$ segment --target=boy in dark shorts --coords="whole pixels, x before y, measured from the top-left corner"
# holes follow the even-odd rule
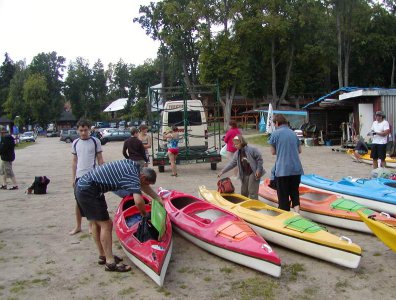
[[[126,159],[107,163],[82,176],[76,184],[76,199],[83,213],[94,227],[99,227],[99,230],[93,230],[93,237],[99,252],[99,264],[105,264],[105,271],[125,272],[129,271],[131,267],[119,263],[121,259],[113,255],[112,248],[112,222],[108,213],[104,193],[111,191],[116,191],[121,190],[128,191],[133,197],[136,205],[143,217],[146,216],[145,203],[141,195],[142,191],[151,197],[162,203],[162,199],[153,191],[149,185],[156,183],[156,174],[154,170],[148,168],[144,168],[140,171],[139,163]],[[100,232],[100,236],[96,233]]]

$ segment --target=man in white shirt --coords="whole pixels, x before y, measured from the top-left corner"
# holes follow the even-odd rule
[[[373,160],[373,169],[378,168],[378,159],[381,159],[381,167],[385,167],[386,149],[387,142],[387,138],[390,132],[390,127],[388,121],[385,120],[385,113],[382,111],[377,111],[375,115],[376,120],[373,123],[371,129],[372,136],[371,154],[370,156]]]
[[[90,136],[90,126],[89,122],[84,120],[80,120],[77,125],[77,130],[79,134],[80,138],[74,140],[72,147],[73,160],[72,161],[72,180],[73,188],[75,187],[75,183],[84,175],[92,170],[98,165],[102,165],[104,162],[102,154],[102,150],[100,140],[95,137]],[[78,205],[78,203],[76,203],[75,213],[76,217],[76,225],[74,229],[69,232],[70,235],[73,235],[81,231],[81,227],[82,217],[81,210]]]

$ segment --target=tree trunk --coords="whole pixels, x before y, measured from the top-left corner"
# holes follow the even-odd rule
[[[288,87],[290,79],[291,73],[294,57],[294,52],[295,48],[293,43],[291,46],[290,53],[290,57],[289,62],[287,68],[283,90],[281,95],[280,98],[279,102],[282,100],[284,100],[288,90]]]
[[[351,43],[349,40],[346,44],[345,50],[344,65],[344,86],[347,87],[349,86],[349,65],[351,49]]]
[[[191,83],[189,76],[187,65],[186,61],[184,59],[183,64],[183,71],[184,81],[186,85],[188,93],[190,94],[192,100],[196,100],[197,98],[195,94],[193,85]]]
[[[226,98],[224,103],[222,100],[223,112],[224,118],[224,122],[223,127],[225,132],[228,128],[228,125],[231,119],[231,113],[234,96],[235,96],[236,82],[234,82],[233,86],[229,88],[226,89]]]
[[[277,108],[278,100],[278,98],[276,88],[276,71],[275,52],[275,39],[273,36],[271,43],[271,59],[272,77],[272,98],[273,96],[272,102],[275,103],[275,108]]]
[[[395,55],[392,55],[392,64],[391,79],[390,87],[393,88],[395,87],[394,81],[395,69]]]
[[[337,31],[338,57],[337,63],[338,73],[339,88],[343,87],[344,86],[343,82],[342,65],[342,35],[340,13],[341,10],[339,1],[337,1],[336,4],[336,15]]]

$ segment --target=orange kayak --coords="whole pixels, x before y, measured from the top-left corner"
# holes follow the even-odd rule
[[[372,210],[352,200],[339,196],[335,194],[318,191],[305,186],[300,186],[299,190],[300,194],[300,214],[307,218],[317,222],[334,226],[367,233],[372,233],[366,224],[362,221],[357,212],[360,209],[366,216],[375,216],[376,219],[391,225],[396,225],[396,219],[385,213],[380,213]],[[273,205],[278,204],[277,191],[269,187],[269,179],[266,178],[259,188],[259,195],[261,199]]]

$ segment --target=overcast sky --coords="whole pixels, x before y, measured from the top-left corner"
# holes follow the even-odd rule
[[[0,65],[4,60],[4,55],[6,51],[14,62],[25,58],[28,65],[37,53],[56,51],[58,55],[65,56],[67,63],[79,56],[88,59],[91,65],[100,58],[105,66],[111,62],[115,63],[121,58],[127,63],[139,65],[149,58],[155,58],[159,44],[146,35],[144,30],[137,23],[133,23],[133,18],[138,16],[139,6],[149,4],[151,0],[0,0]]]

